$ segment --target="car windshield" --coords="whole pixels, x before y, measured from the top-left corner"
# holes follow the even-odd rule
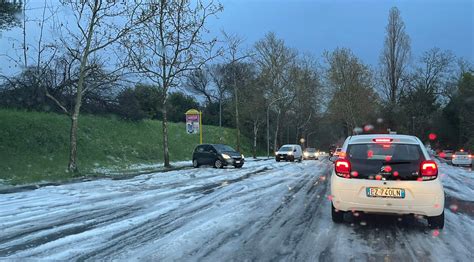
[[[284,152],[291,151],[294,149],[292,147],[288,146],[284,146],[280,148],[279,151]]]
[[[236,150],[229,146],[227,145],[217,144],[213,146],[220,152],[235,152]]]
[[[316,152],[316,149],[314,148],[308,148],[307,147],[306,152],[312,153]]]

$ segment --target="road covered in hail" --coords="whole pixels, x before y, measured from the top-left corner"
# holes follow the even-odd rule
[[[0,195],[0,259],[22,260],[26,258],[53,260],[133,260],[156,261],[182,260],[189,261],[270,260],[297,261],[368,260],[374,260],[473,261],[474,225],[474,173],[468,169],[452,167],[440,162],[440,170],[447,197],[445,210],[446,220],[445,230],[429,230],[424,219],[396,216],[370,215],[353,212],[344,224],[333,224],[330,214],[329,176],[332,164],[326,159],[317,161],[305,161],[301,163],[277,163],[272,160],[249,161],[242,169],[215,169],[211,168],[187,169],[139,176],[128,180],[101,180],[41,188],[37,190]]]

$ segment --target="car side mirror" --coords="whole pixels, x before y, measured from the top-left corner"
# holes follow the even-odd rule
[[[333,162],[333,163],[339,158],[336,156],[331,156],[329,159],[329,161]]]
[[[294,149],[293,152],[297,152],[297,149]]]

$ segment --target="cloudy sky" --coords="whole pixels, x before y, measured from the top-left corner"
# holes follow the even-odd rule
[[[456,56],[465,58],[474,63],[474,0],[403,0],[399,1],[389,0],[231,0],[220,0],[224,7],[224,11],[209,21],[208,27],[212,34],[220,34],[221,29],[231,33],[236,33],[246,40],[245,44],[249,48],[269,31],[273,31],[291,47],[303,52],[307,52],[319,57],[326,50],[332,50],[338,47],[348,47],[366,63],[376,66],[383,44],[389,9],[394,6],[399,7],[403,19],[406,25],[406,30],[410,37],[413,55],[416,59],[422,52],[434,47],[451,50]],[[21,28],[0,33],[0,53],[17,57],[14,47],[18,47],[21,39]],[[28,18],[41,17],[44,0],[29,0],[28,5]],[[12,65],[4,56],[0,56],[0,71],[6,73],[13,70]],[[28,38],[34,43],[38,36],[38,26],[33,22],[28,29]],[[49,5],[59,5],[58,0],[48,0]],[[60,19],[68,19],[71,15],[63,15]]]
[[[331,50],[337,47],[349,47],[368,64],[376,65],[382,48],[389,9],[394,6],[400,9],[402,17],[406,26],[406,30],[410,37],[413,54],[417,57],[424,51],[433,47],[452,50],[455,55],[474,61],[474,1],[470,0],[404,0],[400,1],[386,0],[357,0],[353,1],[345,0],[223,0],[224,12],[219,15],[219,19],[210,23],[210,28],[217,31],[223,29],[243,36],[249,46],[259,39],[263,37],[266,32],[273,31],[290,46],[304,52],[310,52],[318,56],[325,50]]]

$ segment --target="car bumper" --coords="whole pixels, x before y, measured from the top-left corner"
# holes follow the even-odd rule
[[[232,165],[234,166],[239,165],[243,165],[245,161],[245,159],[238,159],[230,158],[232,159],[228,159],[224,161],[224,165]]]
[[[472,160],[468,159],[467,160],[461,159],[463,160],[459,159],[453,159],[452,162],[453,165],[470,165],[472,164]]]
[[[275,158],[277,160],[293,160],[295,159],[294,156],[295,155],[276,155]]]
[[[443,212],[444,206],[444,193],[442,185],[438,178],[432,181],[385,181],[361,179],[348,179],[339,177],[333,173],[331,180],[331,189],[332,201],[336,209],[343,211],[361,211],[371,213],[404,214],[414,214],[428,216],[438,216]],[[400,199],[392,198],[386,198],[368,197],[366,194],[366,187],[405,188],[405,197]]]

